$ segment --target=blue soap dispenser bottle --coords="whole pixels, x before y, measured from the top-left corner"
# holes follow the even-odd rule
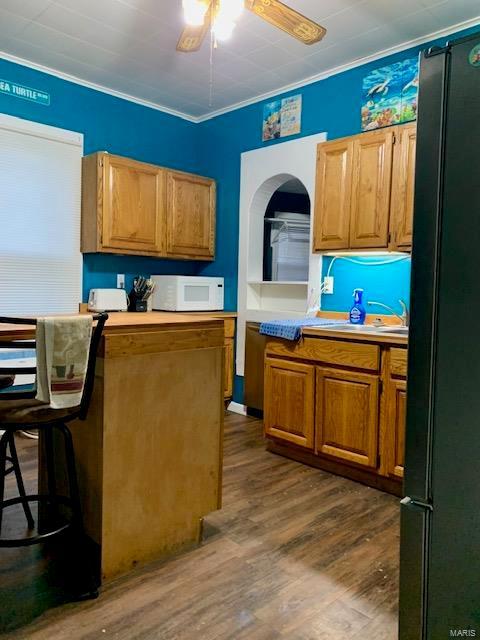
[[[359,325],[363,325],[365,323],[366,311],[364,307],[362,302],[362,298],[364,290],[360,288],[357,288],[353,290],[354,303],[350,310],[349,315],[350,323]]]

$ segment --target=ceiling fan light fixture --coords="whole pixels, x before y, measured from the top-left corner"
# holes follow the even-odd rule
[[[215,49],[217,40],[224,40],[230,37],[242,12],[246,9],[273,26],[283,31],[305,45],[312,45],[319,42],[326,34],[326,28],[297,11],[281,0],[182,0],[187,24],[183,30],[177,43],[177,51],[187,53],[199,51],[209,32],[211,44]]]
[[[219,0],[217,4],[217,11],[212,26],[215,37],[222,42],[230,38],[235,27],[237,19],[240,17],[244,7],[244,0]]]
[[[208,9],[209,3],[203,0],[182,0],[182,4],[183,8],[185,21],[188,25],[193,26],[200,26],[204,24],[205,18],[206,13]]]
[[[242,13],[244,8],[244,0],[220,0],[219,5],[218,15],[222,15],[226,20],[227,18],[234,23],[238,20]]]
[[[235,27],[235,22],[228,20],[220,19],[217,17],[214,21],[212,28],[214,34],[216,39],[220,41],[228,40],[231,36]]]

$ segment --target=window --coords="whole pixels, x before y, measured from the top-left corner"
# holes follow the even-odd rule
[[[0,315],[18,315],[77,312],[81,296],[82,272],[82,258],[80,250],[81,178],[81,160],[83,153],[83,135],[0,114]]]

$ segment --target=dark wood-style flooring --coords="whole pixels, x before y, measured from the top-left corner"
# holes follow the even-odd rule
[[[103,587],[99,600],[61,605],[41,611],[59,598],[52,583],[60,567],[50,570],[55,561],[55,551],[44,552],[39,548],[0,550],[0,620],[2,637],[35,640],[91,640],[102,638],[121,640],[389,640],[397,639],[397,603],[399,524],[398,499],[378,491],[280,457],[265,451],[261,421],[232,414],[226,418],[224,508],[206,518],[204,544],[168,561],[146,567]],[[18,439],[26,479],[31,485],[36,475],[35,442]]]

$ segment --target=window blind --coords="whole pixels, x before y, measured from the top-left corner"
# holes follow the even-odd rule
[[[0,114],[0,315],[17,315],[77,312],[81,296],[82,272],[82,257],[80,251],[81,162],[83,151],[83,135],[6,116]]]

